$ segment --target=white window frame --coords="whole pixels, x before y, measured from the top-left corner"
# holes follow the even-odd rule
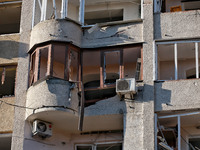
[[[159,45],[174,44],[174,53],[175,73],[174,78],[175,76],[175,80],[179,80],[178,77],[178,62],[177,49],[178,51],[177,46],[177,44],[186,43],[194,43],[195,45],[195,60],[196,74],[196,78],[199,78],[199,51],[198,53],[199,46],[200,41],[198,40],[185,40],[181,41],[174,41],[162,42],[158,42],[154,41],[153,44],[153,56],[154,54],[153,59],[154,57],[153,62],[153,69],[154,73],[153,77],[154,81],[167,81],[165,80],[158,80],[158,51],[157,46]]]

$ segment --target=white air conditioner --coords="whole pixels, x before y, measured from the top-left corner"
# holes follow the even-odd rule
[[[123,79],[118,79],[116,82],[116,92],[120,94],[121,95],[130,93],[132,94],[136,94],[137,92],[136,83],[135,78],[127,78]]]
[[[43,122],[45,121],[35,120],[33,123],[33,131],[32,129],[33,136],[36,135],[40,136],[40,137],[44,138],[52,136],[52,125],[51,123]]]

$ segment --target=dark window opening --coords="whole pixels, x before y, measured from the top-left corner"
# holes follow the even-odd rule
[[[200,138],[189,138],[189,143],[190,147],[189,145],[189,150],[196,149],[200,149]]]
[[[94,144],[86,144],[78,145],[76,146],[76,150],[122,150],[122,143],[115,143],[105,144],[107,143],[103,144],[103,143],[101,144],[100,143],[96,144],[92,145]]]
[[[115,10],[103,10],[99,11],[85,12],[85,24],[91,25],[97,23],[109,22],[116,21],[123,21],[123,9],[117,9]]]
[[[92,150],[92,146],[77,146],[76,150]]]
[[[5,96],[13,96],[15,93],[15,86],[16,70],[16,66],[2,66],[4,67],[0,67],[0,98],[4,97]]]
[[[12,1],[12,3],[7,2],[3,2],[3,4],[0,3],[1,4],[0,7],[0,34],[4,34],[19,33],[20,25],[21,8],[21,2],[17,1],[16,0],[16,4],[15,1]]]

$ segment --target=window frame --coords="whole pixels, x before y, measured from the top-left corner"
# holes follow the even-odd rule
[[[200,40],[184,40],[178,41],[178,40],[176,41],[163,41],[159,42],[158,40],[158,42],[154,41],[154,55],[155,53],[154,58],[154,64],[153,68],[154,72],[154,81],[173,81],[180,80],[182,79],[178,79],[178,58],[177,54],[178,48],[177,44],[179,44],[194,43],[195,45],[195,61],[196,75],[196,79],[199,79],[199,68],[200,66],[199,61],[200,53],[199,55],[200,51]],[[174,54],[174,62],[175,73],[174,78],[176,79],[172,80],[158,80],[158,50],[157,46],[160,45],[165,45],[167,44],[173,44],[174,46],[174,50],[173,48]],[[182,80],[186,80],[188,79],[184,79]]]
[[[30,60],[29,79],[29,86],[33,85],[39,81],[44,80],[48,78],[58,78],[53,76],[53,68],[54,56],[55,46],[58,45],[60,46],[61,45],[65,46],[65,60],[64,68],[63,73],[64,71],[64,78],[59,78],[64,80],[69,81],[69,67],[70,55],[70,51],[76,51],[78,55],[78,59],[77,70],[78,70],[77,75],[77,81],[70,81],[71,82],[80,82],[80,50],[78,47],[74,46],[70,43],[58,42],[51,42],[44,45],[40,45],[33,49],[34,50],[30,52]],[[43,48],[48,48],[47,65],[47,71],[45,77],[41,78],[39,77],[40,71],[40,64],[41,52]],[[35,59],[34,72],[33,69],[33,56],[35,53]],[[33,71],[32,76],[31,75],[30,71]],[[33,78],[32,80],[30,79]]]
[[[101,48],[87,49],[83,49],[81,53],[81,81],[83,81],[83,58],[84,52],[88,52],[93,51],[100,52],[100,73],[99,71],[100,77],[100,84],[99,86],[89,87],[84,88],[85,93],[86,92],[88,91],[103,90],[114,88],[116,87],[116,83],[112,84],[106,84],[105,85],[104,80],[105,60],[104,62],[105,57],[105,53],[107,52],[111,52],[118,51],[120,52],[119,63],[119,79],[125,78],[124,77],[124,61],[125,63],[123,56],[124,58],[124,53],[127,51],[124,49],[129,48],[133,48],[137,47],[140,48],[141,63],[140,74],[140,80],[138,81],[142,81],[143,79],[143,49],[142,44],[135,44],[131,45],[121,46],[106,48],[108,47]],[[85,101],[85,103],[93,103],[101,100],[103,99],[93,99]]]

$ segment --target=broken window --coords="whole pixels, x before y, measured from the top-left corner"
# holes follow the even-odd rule
[[[105,1],[97,0],[54,0],[50,1],[46,0],[39,1],[41,0],[36,0],[33,10],[34,12],[33,14],[33,18],[32,27],[36,25],[38,23],[45,20],[52,19],[58,19],[58,18],[62,19],[69,18],[75,21],[80,22],[82,26],[89,25],[93,25],[97,23],[103,23],[108,22],[119,21],[136,20],[141,18],[141,4],[142,4],[141,0],[131,0],[117,1],[109,0]]]
[[[50,76],[53,77],[70,81],[79,81],[80,79],[80,68],[79,70],[80,62],[79,60],[80,56],[79,50],[75,47],[69,44],[61,43],[51,43],[53,44],[45,45],[47,46],[38,47],[33,51],[31,55],[30,70],[30,85],[31,85],[35,82],[41,79],[44,79]]]
[[[141,79],[142,74],[140,71],[142,65],[141,60],[141,46],[136,46],[134,47],[114,48],[103,50],[96,50],[84,51],[83,54],[83,63],[82,72],[83,76],[82,77],[85,90],[85,94],[86,104],[89,103],[94,103],[99,100],[105,99],[116,95],[115,88],[116,83],[116,79],[124,78],[132,78],[136,77],[136,73],[139,77],[136,79],[139,80]],[[138,65],[138,70],[137,68]]]
[[[15,33],[19,33],[20,25],[21,8],[21,6],[22,2],[20,1],[13,0],[12,2],[11,0],[9,1],[4,0],[0,2],[0,30],[0,34],[6,34]]]
[[[97,0],[85,0],[85,8],[84,21],[84,25],[90,25],[98,23],[102,23],[109,22],[118,21],[135,20],[141,18],[141,12],[140,14],[141,8],[140,10],[141,5],[141,1],[140,0],[132,1],[134,0],[115,1],[109,0],[105,1]]]
[[[176,41],[178,42],[159,43],[161,44],[157,43],[156,49],[157,47],[157,61],[156,65],[157,69],[157,79],[160,80],[174,80],[192,78],[199,78],[199,57],[200,59],[199,52],[199,43],[197,40],[196,42],[190,41]]]
[[[181,149],[198,150],[200,147],[200,141],[199,137],[200,133],[200,128],[198,119],[200,116],[200,112],[195,112],[191,111],[191,112],[184,111],[184,113],[180,113],[180,111],[178,112],[171,112],[166,116],[162,113],[158,114],[158,118],[156,114],[155,118],[157,123],[155,125],[155,135],[157,140],[155,140],[155,145],[157,145],[157,150],[169,149],[170,150],[178,149],[183,150]]]
[[[192,10],[196,10],[200,9],[200,1],[198,0],[154,0],[155,7],[154,8],[154,12],[174,12],[183,11]]]
[[[15,84],[16,70],[16,66],[1,66],[0,69],[0,82],[1,80],[0,85],[0,98],[4,97],[5,96],[13,96],[15,92]]]

